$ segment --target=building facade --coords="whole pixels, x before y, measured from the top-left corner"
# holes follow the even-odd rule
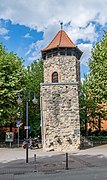
[[[80,62],[79,60],[82,54],[82,52],[75,45],[70,39],[64,30],[60,30],[54,38],[47,47],[42,50],[42,57],[44,60],[44,83],[41,84],[41,109],[42,131],[42,142],[44,150],[67,151],[80,148],[80,132],[79,109],[79,93],[80,71]]]

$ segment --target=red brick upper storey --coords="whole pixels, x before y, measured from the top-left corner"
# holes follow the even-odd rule
[[[60,30],[49,44],[47,47],[42,50],[42,52],[45,51],[58,47],[69,47],[67,48],[77,47],[75,45],[68,36],[64,30]]]

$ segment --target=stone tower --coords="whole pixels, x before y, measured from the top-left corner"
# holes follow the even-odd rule
[[[75,149],[78,149],[80,145],[80,132],[79,109],[79,93],[80,71],[80,64],[79,60],[82,54],[81,50],[79,50],[77,46],[73,43],[65,32],[65,31],[61,29],[47,47],[42,50],[42,57],[44,60],[44,83],[41,84],[41,109],[42,131],[42,141],[44,150],[67,151]]]

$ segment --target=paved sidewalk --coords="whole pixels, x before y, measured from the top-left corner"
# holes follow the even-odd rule
[[[20,148],[0,148],[0,163],[6,163],[11,161],[23,159],[25,160],[26,156],[26,149]],[[37,149],[33,150],[29,149],[28,154],[29,158],[33,158],[35,153],[38,157],[49,156],[51,156],[57,154],[61,154],[61,152],[53,152],[55,151],[51,152],[46,152],[42,149]]]
[[[7,149],[3,148],[5,149],[0,149],[0,180],[2,179],[2,177],[6,176],[6,179],[7,180],[7,177],[11,176],[24,175],[31,173],[31,174],[36,173],[36,174],[40,173],[47,174],[57,174],[62,172],[66,172],[66,162],[65,153],[63,152],[46,152],[41,149],[31,150],[29,150],[29,164],[25,163],[25,160],[26,150],[25,150],[21,148],[11,149]],[[88,149],[77,151],[69,152],[69,165],[68,163],[69,170],[74,172],[79,171],[83,171],[83,170],[87,171],[90,169],[100,169],[107,168],[107,145],[103,145],[101,146],[95,147]],[[34,155],[35,153],[37,158],[35,163],[34,159]]]
[[[23,159],[25,160],[26,156],[26,150],[22,148],[0,148],[0,163],[6,163],[11,161]],[[103,145],[99,146],[87,149],[81,150],[76,150],[68,153],[70,154],[85,155],[97,155],[102,154],[103,156],[107,156],[107,145]],[[54,151],[46,152],[42,149],[38,149],[32,150],[29,149],[29,158],[33,158],[35,153],[37,156],[38,157],[45,157],[45,156],[47,157],[55,155],[64,154],[64,152],[56,152]]]

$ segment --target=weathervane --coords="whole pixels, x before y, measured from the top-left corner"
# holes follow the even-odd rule
[[[63,22],[60,22],[61,27],[61,31],[63,28]]]

